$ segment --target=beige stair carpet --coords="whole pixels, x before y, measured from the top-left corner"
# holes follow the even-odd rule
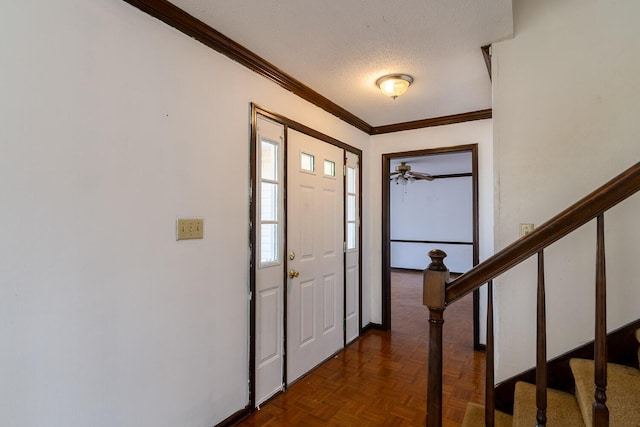
[[[640,369],[609,363],[607,367],[607,404],[609,411],[609,425],[613,427],[640,427]],[[593,360],[571,359],[570,364],[576,382],[576,395],[586,426],[592,427],[592,406],[594,399],[594,364]]]
[[[485,410],[484,406],[473,403],[469,403],[467,406],[462,424],[462,427],[485,427],[485,422],[484,418],[485,414]],[[499,411],[495,411],[495,420],[494,427],[512,427],[512,416]]]
[[[585,427],[580,410],[574,395],[551,389],[547,389],[547,407],[546,414],[548,427]],[[514,402],[513,427],[530,427],[536,425],[536,415],[537,411],[536,398],[536,386],[525,382],[517,382],[515,387]]]

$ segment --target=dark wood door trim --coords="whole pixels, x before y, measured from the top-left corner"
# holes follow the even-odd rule
[[[461,152],[472,152],[472,173],[473,235],[473,266],[477,265],[479,261],[479,207],[478,160],[478,144],[468,144],[458,146],[389,153],[382,155],[382,243],[382,329],[387,330],[391,329],[391,267],[390,258],[391,246],[390,223],[390,203],[389,172],[391,159],[397,158],[456,153]],[[482,348],[479,344],[479,326],[478,322],[479,302],[478,294],[474,292],[474,347],[477,349]]]

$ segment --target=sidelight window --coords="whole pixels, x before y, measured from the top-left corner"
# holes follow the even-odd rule
[[[347,209],[346,246],[347,250],[352,250],[356,249],[357,243],[357,188],[356,181],[357,177],[356,168],[349,166],[347,169]]]
[[[280,147],[278,143],[270,140],[262,139],[260,153],[260,202],[259,207],[260,231],[259,235],[260,241],[260,265],[275,263],[279,262],[280,226],[279,204],[281,185],[279,174],[279,151]]]

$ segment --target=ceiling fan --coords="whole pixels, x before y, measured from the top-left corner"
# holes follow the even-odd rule
[[[411,166],[406,163],[408,162],[401,162],[400,165],[396,165],[395,172],[390,173],[390,180],[395,182],[397,184],[405,184],[417,180],[421,180],[432,181],[435,179],[432,175],[424,173],[411,171]]]

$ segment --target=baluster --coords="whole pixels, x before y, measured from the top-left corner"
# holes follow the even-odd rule
[[[492,280],[487,283],[487,316],[486,339],[486,365],[485,394],[485,427],[494,427],[495,407],[495,395],[494,362],[494,330],[493,323],[494,319],[493,296],[493,282]]]
[[[593,424],[597,427],[604,427],[609,425],[609,411],[606,405],[607,368],[606,323],[606,277],[604,229],[604,217],[601,213],[597,218],[597,243],[596,266],[596,313],[594,363],[595,365],[595,399],[592,409]]]
[[[444,320],[443,315],[445,308],[445,294],[446,286],[449,280],[449,272],[442,260],[447,256],[444,251],[436,249],[428,252],[432,261],[424,272],[423,289],[423,304],[429,308],[429,348],[426,422],[428,427],[441,427],[442,423],[442,355],[443,351],[442,340],[442,331]]]
[[[536,415],[537,427],[542,427],[546,426],[547,416],[546,418],[547,400],[547,360],[546,337],[546,307],[544,267],[544,253],[542,249],[538,253],[537,311],[537,340],[536,363],[536,397],[537,413]]]

